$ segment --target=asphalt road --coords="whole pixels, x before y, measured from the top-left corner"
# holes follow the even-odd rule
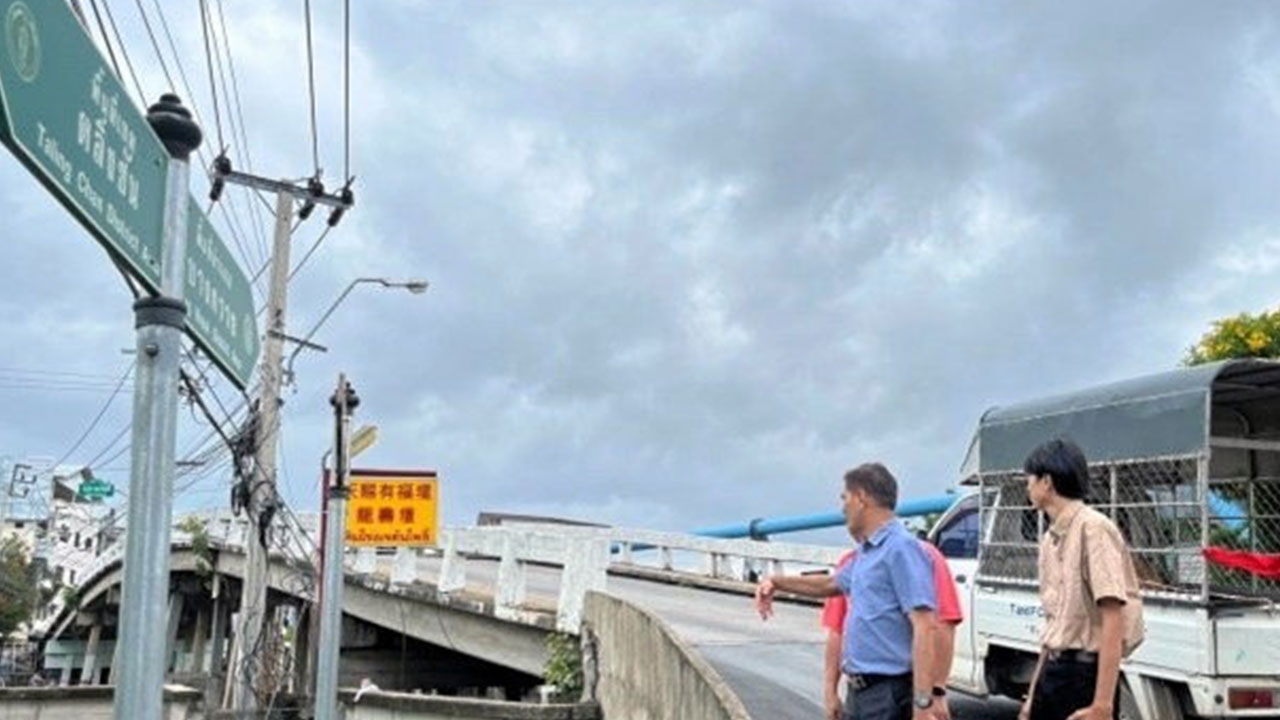
[[[821,692],[823,634],[817,606],[779,602],[775,604],[775,615],[765,623],[755,612],[750,597],[736,593],[707,590],[616,575],[609,576],[606,591],[653,612],[706,659],[735,691],[753,717],[762,720],[813,720],[822,717]],[[1015,720],[1018,706],[1009,700],[972,698],[957,694],[952,700],[952,716],[958,720]],[[527,595],[533,601],[555,605],[559,586],[559,569],[531,565],[526,569]],[[491,594],[498,563],[471,560],[467,568],[468,589]],[[421,558],[418,568],[424,579],[434,580],[439,571],[439,558]]]

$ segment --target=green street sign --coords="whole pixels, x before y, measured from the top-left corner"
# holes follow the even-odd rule
[[[257,361],[260,346],[253,295],[249,280],[193,197],[189,200],[184,297],[188,307],[187,328],[195,341],[239,388],[246,388]]]
[[[166,184],[169,155],[102,58],[64,0],[0,0],[0,139],[113,256],[120,258],[151,294],[160,290]],[[252,292],[247,278],[194,200],[189,200],[185,298],[188,306],[187,332],[240,388],[246,387],[259,351]]]
[[[79,487],[78,494],[85,499],[96,500],[113,496],[115,492],[115,487],[110,483],[100,480],[95,479],[82,482]]]
[[[159,289],[163,222],[168,155],[142,114],[135,108],[64,0],[0,0],[0,114],[3,118],[0,139],[109,252],[123,261],[152,293]]]

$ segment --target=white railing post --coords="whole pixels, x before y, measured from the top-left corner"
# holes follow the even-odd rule
[[[356,551],[356,556],[354,570],[356,573],[367,574],[374,572],[376,568],[376,556],[374,548],[368,547],[359,547]]]
[[[668,571],[672,571],[674,567],[671,547],[666,546],[660,547],[660,561],[662,569]]]
[[[391,579],[393,583],[404,584],[412,583],[417,577],[417,554],[415,548],[405,547],[398,547]]]
[[[513,531],[503,533],[502,544],[502,553],[499,566],[495,591],[495,616],[506,619],[518,618],[520,609],[526,599],[526,565],[523,559],[526,544],[524,536]]]
[[[603,537],[572,537],[568,540],[557,608],[557,628],[563,632],[576,633],[580,630],[586,592],[591,591],[604,591],[607,581],[607,570],[610,557],[610,541]]]
[[[441,571],[437,586],[440,592],[447,593],[463,589],[466,583],[466,558],[458,552],[458,530],[448,528],[443,531],[444,549]]]

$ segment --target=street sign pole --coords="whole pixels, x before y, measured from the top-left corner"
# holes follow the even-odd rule
[[[337,685],[340,655],[344,568],[342,561],[345,531],[346,498],[349,491],[350,455],[350,424],[352,411],[359,405],[359,399],[344,375],[340,373],[337,387],[331,401],[335,414],[334,472],[332,481],[326,489],[328,501],[320,615],[319,656],[317,666],[315,705],[315,720],[337,720]]]
[[[161,720],[163,688],[167,662],[165,633],[155,631],[157,621],[165,617],[169,584],[170,530],[178,400],[179,357],[186,312],[183,296],[188,214],[189,156],[201,143],[201,132],[176,95],[167,94],[148,110],[147,120],[171,157],[167,170],[163,229],[160,294],[134,302],[137,347],[133,409],[130,487],[123,584],[118,641],[120,666],[114,700],[114,717],[135,720]]]

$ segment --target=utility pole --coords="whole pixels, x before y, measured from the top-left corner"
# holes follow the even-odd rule
[[[139,298],[134,304],[137,333],[137,356],[132,422],[131,473],[123,584],[118,641],[120,666],[114,700],[114,717],[138,720],[161,720],[163,685],[167,662],[165,633],[156,631],[156,623],[166,616],[169,585],[170,529],[178,402],[179,359],[186,312],[184,296],[189,187],[189,156],[201,143],[202,133],[176,95],[166,94],[148,110],[147,120],[171,156],[166,178],[161,285],[160,296]]]
[[[267,327],[261,368],[253,470],[247,507],[251,530],[246,551],[246,564],[237,635],[240,639],[238,656],[233,666],[236,681],[232,702],[238,711],[256,710],[257,703],[254,691],[255,673],[247,671],[260,654],[264,620],[267,610],[267,577],[272,525],[277,505],[275,476],[279,430],[279,415],[284,329],[290,256],[290,243],[294,201],[291,194],[279,192],[276,203],[274,239],[267,310]]]
[[[330,401],[335,413],[334,471],[332,475],[333,480],[326,489],[328,500],[325,529],[324,569],[318,650],[315,704],[316,720],[339,720],[336,697],[340,654],[344,572],[342,560],[345,534],[345,508],[349,490],[350,458],[350,425],[352,413],[360,401],[344,374],[340,373],[336,390]]]
[[[246,550],[246,566],[236,633],[238,650],[230,666],[228,681],[232,686],[231,705],[239,712],[255,711],[258,704],[254,688],[258,674],[256,664],[263,646],[264,620],[267,615],[268,573],[272,524],[278,504],[276,488],[276,466],[280,424],[283,342],[289,338],[286,332],[287,287],[290,271],[290,244],[295,203],[301,202],[297,217],[305,221],[319,204],[332,207],[327,224],[334,227],[355,202],[349,185],[338,193],[328,194],[317,176],[303,186],[233,171],[229,158],[222,154],[215,161],[212,170],[210,200],[218,201],[228,182],[275,193],[276,201],[273,249],[257,416],[253,423],[253,472],[244,496],[251,531]]]

